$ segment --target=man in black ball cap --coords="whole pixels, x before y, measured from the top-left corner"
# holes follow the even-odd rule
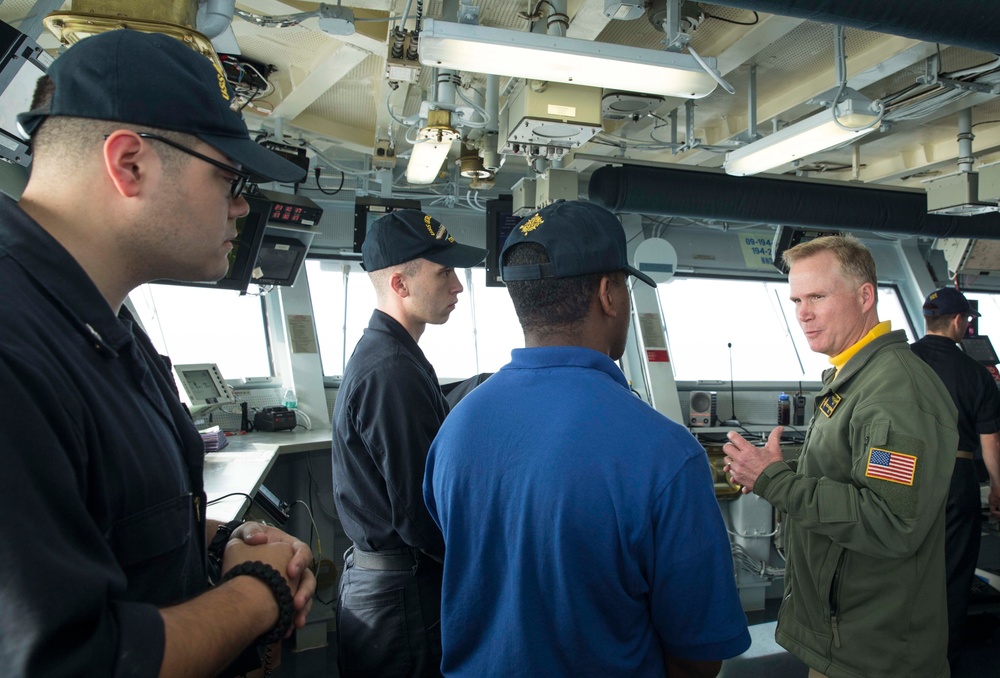
[[[375,288],[378,306],[345,368],[334,408],[332,457],[334,498],[344,531],[354,544],[346,556],[336,611],[340,676],[440,676],[441,642],[439,617],[444,543],[424,504],[421,491],[427,450],[449,410],[433,368],[417,344],[427,325],[446,323],[463,289],[454,269],[471,267],[485,260],[486,250],[457,243],[440,222],[418,210],[396,210],[372,223],[362,246],[363,265]]]
[[[254,523],[220,525],[205,518],[204,443],[177,397],[168,361],[159,355],[122,303],[133,287],[153,280],[210,281],[225,275],[238,219],[250,209],[242,194],[250,175],[282,181],[300,179],[302,170],[253,142],[240,115],[230,108],[233,94],[214,62],[172,37],[122,29],[88,37],[57,58],[37,87],[32,111],[18,116],[19,127],[30,136],[34,156],[30,178],[19,202],[0,197],[0,279],[5,283],[0,312],[0,408],[11,417],[0,430],[0,464],[7,482],[0,496],[0,512],[9,517],[0,563],[0,659],[5,675],[215,676],[247,648],[255,658],[254,641],[273,642],[304,623],[315,588],[309,547],[279,530]]]
[[[1000,516],[1000,394],[993,379],[985,367],[956,345],[966,336],[971,322],[980,315],[961,292],[951,287],[944,287],[930,292],[922,308],[926,329],[925,336],[911,345],[912,351],[925,361],[942,380],[958,410],[959,443],[946,506],[945,543],[949,642],[948,647],[949,662],[954,666],[960,658],[965,623],[981,540],[981,500],[976,458],[983,460],[990,477],[989,505],[994,516]]]

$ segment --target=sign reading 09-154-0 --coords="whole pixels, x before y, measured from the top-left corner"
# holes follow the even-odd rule
[[[745,262],[748,268],[759,269],[768,269],[772,267],[772,233],[765,231],[740,231],[738,235]]]

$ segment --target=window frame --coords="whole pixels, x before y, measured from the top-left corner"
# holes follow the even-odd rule
[[[677,377],[676,344],[671,341],[668,312],[658,285],[657,296],[667,333],[667,341],[670,351],[675,380],[679,387],[708,384],[727,383],[732,379],[732,372],[727,368],[725,375],[719,375],[715,378],[703,377],[692,379],[687,374]],[[744,282],[762,284],[788,285],[787,276],[753,275],[731,275],[716,273],[685,272],[674,276],[671,281],[660,285],[667,285],[676,280],[713,280],[729,282]],[[908,340],[912,342],[921,336],[914,327],[911,315],[897,281],[877,282],[877,290],[892,290],[907,326],[900,328],[894,325],[893,330],[902,329],[906,330]],[[801,378],[787,379],[756,379],[736,380],[736,383],[752,388],[773,390],[775,385],[820,383],[820,373],[804,374]],[[804,344],[804,338],[794,336],[794,332],[801,332],[793,315],[784,319],[788,322],[789,341],[793,342],[801,354]],[[880,315],[880,322],[888,319]],[[783,305],[788,300],[781,300]]]
[[[134,316],[149,337],[157,351],[169,357],[172,363],[183,364],[194,362],[212,362],[219,363],[218,359],[212,360],[214,349],[222,354],[231,343],[232,336],[225,338],[217,345],[212,344],[204,357],[200,360],[188,360],[183,355],[177,356],[176,344],[171,352],[171,344],[164,332],[159,313],[151,318],[136,305],[133,295],[142,295],[149,294],[150,285],[165,289],[182,289],[191,290],[191,294],[207,296],[230,295],[238,298],[249,297],[258,299],[263,345],[263,356],[258,355],[257,360],[262,357],[268,369],[267,374],[235,374],[233,369],[225,369],[220,366],[220,370],[228,382],[256,378],[273,378],[275,374],[274,357],[272,353],[272,339],[269,327],[266,303],[266,295],[274,291],[257,294],[241,294],[237,291],[197,285],[186,285],[170,282],[150,282],[139,286],[132,290],[127,298]],[[155,327],[151,327],[151,320],[155,323]],[[199,322],[198,318],[191,322]]]
[[[459,306],[445,325],[428,325],[418,344],[434,367],[440,381],[444,383],[470,378],[476,374],[495,371],[508,362],[510,357],[508,349],[502,357],[497,353],[484,353],[485,337],[492,332],[483,329],[483,325],[489,325],[490,321],[484,321],[484,313],[495,315],[485,308],[481,295],[499,293],[506,295],[505,288],[486,287],[486,272],[484,267],[478,266],[465,269],[455,269],[464,290],[459,297]],[[442,335],[455,327],[455,313],[471,313],[471,344],[473,348],[469,369],[476,369],[475,373],[458,375],[448,374],[439,365],[440,360],[435,360],[436,347],[445,343]],[[309,285],[314,315],[317,319],[317,333],[320,346],[320,361],[323,366],[323,382],[328,387],[339,387],[343,374],[328,374],[323,358],[324,341],[321,328],[329,324],[319,322],[315,300],[325,294],[312,278]],[[310,253],[306,260],[306,275],[309,275],[311,261],[331,261],[351,265],[349,281],[363,271],[360,258],[343,255],[320,253]],[[519,341],[512,342],[510,348],[523,347],[523,336],[511,303],[509,317],[516,328],[516,337]],[[356,342],[348,329],[344,335],[344,366],[348,360]],[[343,307],[345,314],[350,315],[349,298]],[[342,318],[331,324],[342,326],[346,324]],[[367,313],[369,317],[375,306],[373,302]],[[366,277],[363,284],[371,286]],[[470,288],[470,277],[475,284]],[[367,326],[367,319],[362,329]],[[360,339],[360,330],[357,335]]]

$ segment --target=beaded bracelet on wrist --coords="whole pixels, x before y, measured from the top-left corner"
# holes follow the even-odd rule
[[[278,621],[273,629],[256,640],[259,645],[269,645],[282,639],[292,624],[294,615],[294,606],[291,591],[285,580],[279,572],[269,565],[258,561],[248,561],[232,567],[222,578],[223,583],[237,576],[244,575],[253,576],[268,584],[278,604],[279,610]]]

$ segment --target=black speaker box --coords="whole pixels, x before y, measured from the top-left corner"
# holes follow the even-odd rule
[[[713,391],[693,391],[690,393],[689,410],[689,425],[692,427],[704,427],[714,425],[717,419],[717,392]]]

